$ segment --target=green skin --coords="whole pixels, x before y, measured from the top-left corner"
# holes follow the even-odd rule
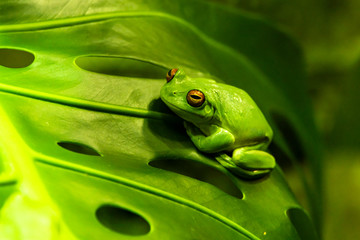
[[[272,139],[273,132],[262,113],[255,103],[247,93],[240,89],[229,85],[218,83],[210,79],[199,78],[193,79],[187,76],[182,70],[178,70],[172,80],[164,85],[161,90],[160,95],[163,102],[175,113],[180,117],[185,120],[184,125],[189,136],[196,147],[201,151],[207,153],[215,153],[215,157],[218,162],[238,176],[251,179],[261,177],[269,173],[275,166],[275,161],[274,157],[265,151]],[[187,95],[189,91],[194,89],[202,92],[205,97],[204,103],[198,107],[194,107],[189,104],[187,100]]]

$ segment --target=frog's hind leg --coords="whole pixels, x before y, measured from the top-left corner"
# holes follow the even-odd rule
[[[275,166],[275,160],[273,156],[265,151],[259,150],[263,148],[262,144],[257,145],[239,148],[234,150],[232,157],[231,157],[224,153],[216,157],[217,161],[235,174],[241,177],[251,179],[258,178],[263,176],[269,173]]]
[[[274,157],[270,154],[264,151],[260,150],[251,150],[253,149],[248,150],[245,146],[245,148],[241,148],[234,150],[233,154],[232,159],[236,165],[242,168],[251,170],[262,169],[273,169],[275,166],[275,161]]]

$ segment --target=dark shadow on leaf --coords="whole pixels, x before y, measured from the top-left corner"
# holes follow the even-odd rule
[[[155,99],[151,101],[148,107],[149,110],[159,112],[165,113],[174,117],[170,119],[157,120],[149,119],[145,119],[145,125],[154,135],[171,140],[178,141],[188,141],[190,140],[186,133],[185,129],[183,125],[183,120],[177,116],[164,104],[160,98],[159,99]]]
[[[176,120],[174,121],[163,120],[145,119],[145,122],[144,127],[148,130],[154,135],[157,137],[162,138],[166,141],[166,140],[175,141],[178,143],[183,142],[188,142],[188,144],[192,144],[190,141],[190,139],[186,133],[186,131],[181,120],[179,121]]]
[[[287,118],[278,112],[272,111],[270,114],[281,134],[284,138],[287,144],[292,152],[296,158],[297,161],[302,162],[303,162],[306,156],[305,152],[303,148],[302,144],[296,131]]]
[[[214,168],[199,162],[193,160],[177,159],[156,159],[149,162],[150,166],[169,171],[189,177],[200,181],[208,183],[214,186],[220,190],[234,197],[241,199],[243,198],[243,194],[229,178],[225,174]]]
[[[317,236],[316,232],[312,223],[310,219],[302,209],[296,208],[291,208],[286,211],[286,213],[297,232],[301,240],[316,240],[320,239]]]
[[[164,113],[176,116],[166,105],[160,98],[156,99],[153,99],[148,106],[148,110]]]
[[[273,155],[275,159],[277,164],[283,169],[288,169],[292,167],[292,164],[290,159],[288,155],[280,148],[276,142],[272,142],[269,147],[269,152]]]

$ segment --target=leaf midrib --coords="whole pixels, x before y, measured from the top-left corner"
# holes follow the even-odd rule
[[[78,108],[99,112],[103,112],[113,114],[130,116],[134,117],[149,118],[163,120],[177,120],[178,118],[173,115],[150,110],[137,108],[118,105],[81,99],[48,93],[23,88],[0,83],[0,92],[31,98],[68,106]]]

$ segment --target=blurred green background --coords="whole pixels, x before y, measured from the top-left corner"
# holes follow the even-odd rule
[[[259,14],[292,36],[299,44],[303,50],[306,62],[308,76],[306,84],[310,98],[313,104],[315,119],[320,133],[323,139],[324,151],[324,212],[323,239],[327,240],[350,239],[360,239],[360,208],[358,204],[360,200],[360,177],[360,141],[358,137],[360,130],[360,112],[358,108],[360,97],[357,93],[360,88],[360,60],[360,30],[358,30],[360,1],[352,0],[296,0],[292,1],[278,0],[269,0],[265,1],[253,0],[206,0],[237,8],[242,11]],[[301,187],[300,179],[287,172],[287,176],[292,187],[295,191],[299,189],[296,193],[300,201],[305,198],[300,191]]]
[[[304,51],[307,67],[308,77],[307,82],[308,92],[313,104],[315,119],[321,135],[324,141],[324,219],[323,238],[327,240],[338,239],[360,239],[360,209],[359,205],[360,199],[360,139],[358,135],[360,131],[360,113],[359,109],[360,99],[358,92],[360,88],[360,64],[359,60],[360,54],[360,31],[359,27],[360,19],[360,1],[354,0],[297,0],[293,1],[279,0],[260,1],[256,0],[245,1],[237,0],[212,0],[223,4],[232,6],[244,11],[260,14],[290,34],[301,46]]]

